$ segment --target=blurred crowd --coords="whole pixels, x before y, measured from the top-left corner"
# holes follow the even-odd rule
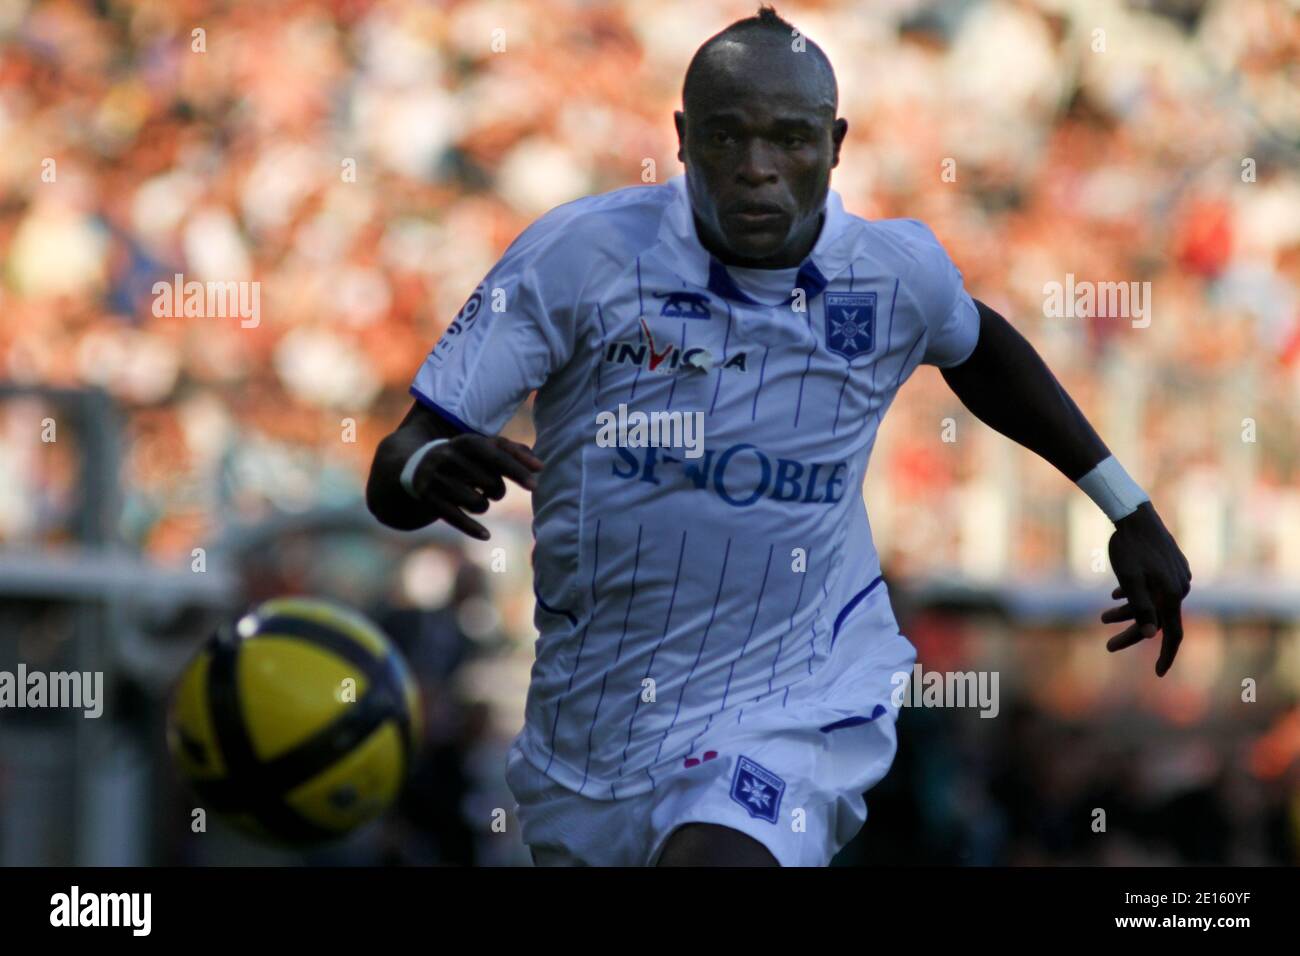
[[[101,386],[121,407],[125,423],[120,539],[162,562],[180,561],[234,524],[358,499],[374,446],[405,412],[414,371],[487,269],[526,224],[561,201],[678,174],[672,119],[688,58],[710,34],[755,10],[756,2],[309,0],[7,0],[0,20],[0,383]],[[1187,552],[1199,585],[1241,577],[1300,583],[1300,294],[1300,7],[1295,0],[895,0],[879,3],[830,0],[775,5],[826,50],[836,68],[849,136],[832,182],[851,211],[870,218],[909,216],[929,222],[963,271],[967,287],[1022,329],[1152,497]],[[1108,525],[1058,474],[970,419],[932,370],[919,372],[884,422],[865,492],[887,573],[903,582],[954,570],[977,580],[1072,574],[1094,583]],[[0,405],[0,545],[22,547],[61,541],[69,502],[67,462],[39,453],[40,417],[15,404]],[[185,279],[260,283],[261,320],[157,316],[153,284]],[[515,726],[531,647],[528,575],[511,573],[490,583],[513,683],[490,682]],[[1045,314],[1047,284],[1149,282],[1149,325],[1100,309],[1074,318]],[[528,566],[528,500],[512,494],[495,515],[514,569]],[[989,767],[968,774],[970,801],[995,800],[1027,784]],[[1230,798],[1239,757],[1220,747],[1207,787]],[[974,861],[1055,853],[1002,834],[999,852],[970,850]],[[1300,690],[1300,669],[1291,667],[1278,692]],[[1273,710],[1280,732],[1300,741],[1300,731]],[[526,408],[508,431],[529,440]],[[1031,709],[1018,728],[1058,719]],[[453,558],[486,568],[487,550]],[[471,707],[454,724],[482,719]]]
[[[13,0],[0,11],[0,256],[4,261],[0,374],[11,381],[101,385],[130,411],[128,536],[155,554],[183,553],[230,516],[353,496],[374,445],[403,411],[414,370],[497,255],[534,217],[564,200],[679,173],[671,118],[685,66],[697,45],[753,4],[525,2],[114,0],[36,3]],[[895,2],[805,2],[779,10],[825,47],[837,67],[850,136],[832,184],[861,216],[913,216],[931,223],[964,272],[967,285],[1025,331],[1188,540],[1201,581],[1228,567],[1300,575],[1297,433],[1300,429],[1300,100],[1292,71],[1300,53],[1300,10],[1289,0]],[[1063,564],[1070,547],[1062,511],[1071,489],[1044,465],[992,442],[925,371],[886,422],[868,489],[880,487],[872,519],[908,568],[954,564],[990,576]],[[153,284],[180,274],[188,280],[260,282],[262,319],[155,317]],[[1150,282],[1149,327],[1108,315],[1044,316],[1045,284],[1075,282]],[[41,539],[54,517],[10,494],[0,502],[0,539]],[[1003,544],[962,549],[974,523],[1000,520],[1010,530]],[[39,496],[40,463],[17,455],[31,472],[4,476]],[[8,420],[0,442],[30,443],[33,429]],[[946,416],[958,422],[956,442],[938,441]]]
[[[1225,866],[1300,865],[1300,707],[1293,688],[1300,655],[1264,626],[1237,627],[1226,641],[1204,624],[1193,625],[1167,683],[1152,691],[1151,659],[1102,653],[1103,633],[1090,626],[1028,626],[979,614],[958,616],[919,609],[899,617],[927,671],[998,673],[997,715],[985,719],[978,708],[905,708],[900,715],[898,756],[888,777],[867,795],[868,824],[837,861],[842,864]],[[1248,704],[1235,675],[1255,675],[1262,692]],[[891,595],[906,608],[906,590]]]

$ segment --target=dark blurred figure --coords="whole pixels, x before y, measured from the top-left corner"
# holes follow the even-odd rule
[[[391,605],[374,609],[373,618],[405,655],[421,691],[425,727],[422,745],[392,818],[385,863],[393,864],[473,866],[476,861],[476,830],[466,818],[464,807],[476,785],[468,769],[470,753],[485,734],[490,719],[486,705],[462,701],[456,687],[456,673],[478,650],[460,624],[460,612],[467,601],[487,596],[485,575],[476,565],[462,559],[458,563],[453,590],[446,606],[434,609]]]

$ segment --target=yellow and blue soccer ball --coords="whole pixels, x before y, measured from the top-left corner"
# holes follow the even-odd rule
[[[200,805],[254,834],[278,843],[309,844],[341,836],[382,813],[397,797],[414,757],[422,728],[418,690],[405,661],[386,635],[365,617],[345,607],[319,599],[290,597],[269,600],[212,636],[182,672],[168,711],[167,738],[174,765],[199,796]]]

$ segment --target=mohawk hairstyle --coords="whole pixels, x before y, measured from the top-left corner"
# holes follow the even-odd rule
[[[736,21],[722,32],[759,28],[782,32],[788,35],[796,29],[793,24],[780,17],[773,6],[769,4],[762,4],[756,15]]]
[[[748,38],[758,36],[767,39],[783,38],[788,40],[801,31],[791,23],[780,16],[771,4],[762,4],[755,15],[734,22],[704,42],[694,55],[687,69],[682,90],[683,104],[687,103],[693,90],[699,85],[707,53],[720,44],[730,41],[743,41]],[[805,36],[806,50],[823,69],[833,102],[838,104],[838,88],[833,69],[827,56],[817,44]]]

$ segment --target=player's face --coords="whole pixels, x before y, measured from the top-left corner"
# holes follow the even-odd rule
[[[833,120],[834,108],[810,71],[772,69],[770,59],[765,70],[718,71],[706,91],[676,116],[682,143],[679,157],[685,164],[689,192],[702,243],[726,262],[767,268],[790,267],[800,264],[815,243],[832,170],[848,123]]]

